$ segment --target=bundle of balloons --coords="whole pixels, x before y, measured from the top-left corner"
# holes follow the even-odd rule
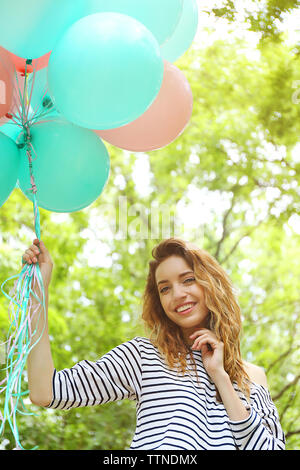
[[[85,208],[99,197],[109,177],[109,155],[103,141],[122,149],[137,152],[145,152],[165,147],[181,135],[191,118],[193,98],[190,86],[184,74],[173,62],[183,55],[193,41],[197,29],[198,13],[196,0],[28,0],[11,0],[0,6],[0,206],[4,204],[17,183],[27,198],[33,200],[27,150],[29,146],[32,154],[32,172],[36,183],[39,207],[55,212],[73,212]]]
[[[188,81],[182,71],[173,64],[192,44],[197,30],[198,20],[197,0],[8,0],[0,5],[0,207],[4,204],[16,186],[33,202],[36,237],[40,239],[39,207],[54,212],[74,212],[87,207],[100,196],[109,178],[110,160],[104,141],[121,149],[136,152],[147,152],[165,147],[180,136],[190,121],[193,104],[193,97]],[[10,301],[11,325],[6,343],[6,377],[0,384],[0,392],[5,392],[4,414],[0,413],[1,422],[0,433],[4,428],[5,421],[9,423],[15,439],[17,449],[22,449],[16,418],[17,413],[28,413],[22,397],[29,392],[24,390],[21,380],[28,355],[39,339],[33,345],[32,316],[30,298],[33,294],[43,307],[38,315],[45,315],[45,295],[39,266],[25,264],[21,272],[5,281],[0,288]],[[8,295],[2,288],[7,282],[16,278],[14,288]],[[43,298],[38,298],[32,287],[36,281]]]

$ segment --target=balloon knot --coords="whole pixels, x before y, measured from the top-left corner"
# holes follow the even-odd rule
[[[46,97],[43,101],[42,103],[43,107],[49,108],[53,107],[53,103],[51,99],[48,97]]]

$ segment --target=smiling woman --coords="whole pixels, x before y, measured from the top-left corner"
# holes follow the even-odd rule
[[[241,357],[239,339],[241,328],[240,308],[236,300],[231,282],[225,271],[209,253],[179,239],[169,239],[158,245],[153,251],[154,260],[150,261],[148,278],[144,298],[144,306],[143,317],[146,323],[150,327],[152,340],[159,348],[165,356],[171,367],[175,365],[179,350],[181,354],[181,371],[185,370],[185,358],[190,349],[191,342],[189,337],[196,329],[207,328],[213,331],[219,341],[224,343],[224,367],[232,381],[236,381],[245,393],[249,395],[249,377],[245,370]],[[185,303],[193,303],[193,307],[188,310],[178,311]]]
[[[144,293],[143,319],[150,330],[150,337],[136,337],[114,348],[95,362],[82,360],[69,369],[56,371],[53,364],[47,325],[32,320],[32,324],[41,339],[30,353],[28,360],[28,380],[31,400],[38,405],[50,408],[67,410],[78,407],[99,405],[105,403],[125,399],[135,400],[137,405],[137,425],[130,449],[226,450],[284,449],[285,443],[277,412],[268,391],[265,375],[262,369],[244,362],[241,357],[239,339],[241,326],[240,311],[230,280],[224,270],[211,255],[195,246],[178,239],[173,238],[161,242],[153,251]],[[34,243],[23,255],[24,263],[39,263],[47,296],[53,265],[51,258],[44,244],[35,239]],[[35,308],[35,300],[31,299]]]

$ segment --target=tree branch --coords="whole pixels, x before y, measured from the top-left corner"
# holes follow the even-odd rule
[[[300,434],[300,429],[292,431],[290,431],[285,434],[286,439],[287,438],[293,435]]]
[[[258,228],[263,221],[261,220],[258,224],[250,229],[238,239],[229,252],[220,262],[220,264],[222,264],[226,262],[227,260],[233,253],[237,248],[239,244],[242,240],[244,238],[251,235],[256,228]]]
[[[234,205],[235,196],[236,196],[235,192],[233,192],[233,195],[230,207],[229,208],[225,213],[223,219],[223,224],[222,222],[223,227],[223,231],[222,236],[218,242],[216,248],[216,250],[214,256],[217,260],[219,259],[220,249],[221,251],[221,246],[226,237],[228,232],[227,229],[227,224],[228,218],[233,209]]]
[[[296,376],[293,381],[289,383],[276,395],[273,398],[274,401],[278,400],[286,391],[287,390],[294,385],[296,385],[300,378],[300,374]]]

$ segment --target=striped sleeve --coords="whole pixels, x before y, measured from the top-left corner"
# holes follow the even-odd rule
[[[250,414],[244,421],[229,421],[230,426],[237,446],[240,450],[285,450],[285,437],[280,424],[277,410],[272,400],[269,391],[265,388],[259,385],[256,389],[251,401]]]
[[[140,395],[141,377],[141,365],[140,354],[137,340],[133,339],[114,348],[97,361],[95,362],[84,360],[78,363],[71,368],[58,371],[54,370],[53,381],[53,398],[48,408],[65,409],[65,410],[77,407],[93,406],[123,399],[138,400]]]

